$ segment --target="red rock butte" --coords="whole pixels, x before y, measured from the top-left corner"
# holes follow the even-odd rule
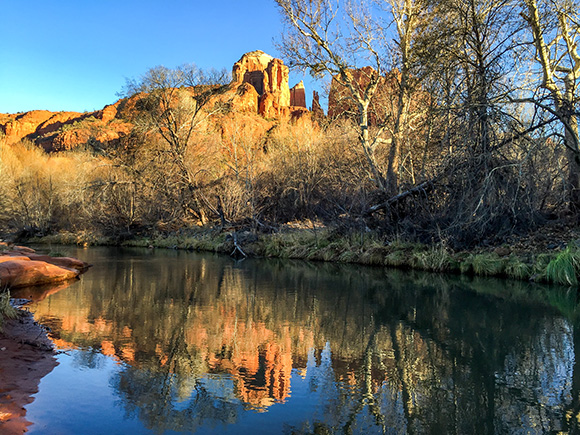
[[[306,107],[305,98],[299,99],[291,97],[301,90],[301,95],[304,95],[304,87],[302,82],[295,86],[292,93],[289,87],[289,68],[279,59],[274,58],[262,51],[258,50],[244,54],[234,65],[232,71],[232,85],[239,86],[251,85],[256,92],[257,112],[265,118],[278,118],[290,115],[294,118],[299,118],[305,111]]]
[[[113,143],[131,132],[137,101],[142,97],[138,94],[120,100],[97,111],[87,113],[69,112],[52,112],[44,110],[37,110],[16,114],[0,114],[0,133],[3,133],[5,143],[12,144],[24,139],[32,141],[49,152],[69,150],[92,141],[104,144]],[[232,81],[227,92],[214,98],[228,102],[233,112],[255,113],[272,120],[290,119],[297,120],[310,115],[310,111],[306,107],[305,90],[302,81],[290,90],[289,83],[289,68],[281,61],[259,50],[244,54],[232,67]]]

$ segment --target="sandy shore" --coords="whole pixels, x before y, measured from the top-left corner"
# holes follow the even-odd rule
[[[0,434],[23,434],[31,424],[26,419],[26,411],[25,406],[34,400],[33,395],[37,393],[40,380],[54,369],[57,365],[52,343],[43,327],[34,321],[33,315],[24,309],[19,319],[5,321],[4,330],[0,334]]]

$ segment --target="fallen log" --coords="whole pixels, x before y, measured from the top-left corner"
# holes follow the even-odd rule
[[[420,184],[406,191],[400,193],[379,204],[372,206],[364,212],[364,216],[369,216],[378,211],[390,208],[392,206],[398,202],[410,196],[416,195],[422,193],[426,193],[433,189],[436,179],[431,179]]]

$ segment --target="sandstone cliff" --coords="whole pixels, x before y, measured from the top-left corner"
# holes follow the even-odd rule
[[[239,61],[234,64],[232,71],[232,84],[239,84],[248,83],[254,87],[258,95],[258,110],[261,115],[268,118],[275,118],[280,116],[284,113],[284,109],[290,106],[290,91],[288,83],[289,71],[288,67],[283,64],[282,60],[274,58],[261,51],[257,50],[243,55]]]
[[[122,99],[97,111],[88,113],[68,112],[52,112],[44,110],[38,110],[17,114],[0,114],[0,134],[3,134],[5,143],[10,144],[26,139],[42,147],[48,152],[65,151],[87,143],[104,146],[114,143],[131,132],[142,95],[138,94],[128,98]],[[281,61],[259,50],[244,54],[232,67],[232,80],[227,91],[217,94],[210,105],[219,103],[227,105],[232,113],[254,113],[271,120],[279,120],[284,119],[292,121],[310,119],[310,113],[306,108],[305,91],[303,81],[289,89],[289,68]]]
[[[31,111],[20,114],[0,115],[0,132],[4,135],[5,143],[10,144],[26,139],[31,141],[42,147],[48,152],[69,150],[92,140],[103,143],[109,143],[131,132],[132,125],[116,118],[120,101],[112,105],[107,106],[102,110],[88,113],[68,112],[53,112],[42,110]]]

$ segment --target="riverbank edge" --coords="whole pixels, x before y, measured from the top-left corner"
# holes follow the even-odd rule
[[[368,231],[343,234],[334,229],[326,227],[287,228],[277,232],[258,234],[248,231],[225,231],[217,227],[195,229],[168,234],[160,234],[147,237],[142,236],[122,241],[86,233],[61,233],[39,238],[29,238],[26,243],[50,245],[73,245],[86,246],[95,245],[177,249],[228,254],[240,258],[246,257],[294,259],[410,269],[441,273],[507,278],[511,279],[574,286],[578,286],[580,275],[580,243],[576,241],[561,243],[551,250],[531,249],[526,246],[512,246],[508,244],[495,247],[481,247],[468,251],[453,251],[443,243],[424,244],[397,239],[387,240],[376,233]]]
[[[0,384],[3,388],[0,397],[0,433],[24,433],[31,423],[26,420],[26,406],[34,400],[34,396],[39,390],[39,384],[42,378],[52,371],[58,364],[54,344],[48,336],[46,328],[36,321],[33,313],[27,310],[25,305],[28,301],[16,299],[11,299],[12,312],[9,318],[4,319],[0,335]]]

